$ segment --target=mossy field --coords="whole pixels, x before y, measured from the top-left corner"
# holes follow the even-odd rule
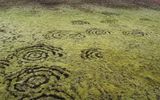
[[[130,9],[114,8],[109,8],[100,6],[86,4],[76,7],[69,5],[62,5],[51,7],[46,7],[37,5],[14,6],[7,9],[3,8],[0,9],[0,100],[160,100],[160,11],[151,9],[141,8],[138,9],[134,8]]]

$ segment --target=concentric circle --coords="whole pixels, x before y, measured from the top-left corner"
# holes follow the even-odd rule
[[[76,40],[81,40],[87,37],[85,36],[87,35],[85,35],[81,33],[78,33],[74,34],[70,34],[69,37]]]
[[[34,61],[44,59],[48,57],[49,56],[47,52],[42,51],[38,50],[34,50],[36,51],[30,51],[26,52],[26,53],[23,57],[23,59],[30,61]]]
[[[86,25],[89,24],[87,25],[91,24],[87,21],[81,20],[75,20],[70,22],[74,25]]]
[[[81,51],[81,58],[84,59],[90,59],[88,60],[97,59],[102,59],[103,58],[103,54],[102,49],[98,48],[88,48],[90,49],[85,49]]]
[[[66,54],[63,49],[59,47],[55,47],[47,45],[41,44],[37,44],[39,45],[30,46],[22,48],[17,49],[15,52],[7,57],[8,59],[12,59],[16,58],[19,62],[37,62],[37,61],[39,62],[47,60],[49,58],[57,59],[62,58],[66,55]]]
[[[111,24],[115,24],[119,21],[116,19],[106,19],[99,22],[102,22],[100,23]]]
[[[128,36],[130,35],[135,36],[144,36],[148,35],[148,34],[140,30],[136,29],[135,29],[131,31],[123,31],[122,34]]]
[[[110,32],[102,29],[96,28],[90,28],[86,30],[86,34],[87,33],[90,35],[101,35],[112,34]]]
[[[69,32],[70,31],[62,30],[52,30],[54,31],[49,31],[45,34],[43,35],[45,39],[62,39],[66,38],[66,37]]]
[[[25,99],[30,100],[48,100],[49,98],[53,100],[69,100],[67,99],[73,100],[73,98],[71,94],[64,90],[62,89],[64,89],[62,85],[58,85],[61,83],[62,84],[70,75],[70,71],[69,71],[64,68],[59,67],[61,66],[53,66],[47,67],[35,65],[36,66],[33,66],[27,67],[21,70],[11,74],[5,77],[5,82],[7,85],[7,86],[6,90],[13,96],[21,100]]]

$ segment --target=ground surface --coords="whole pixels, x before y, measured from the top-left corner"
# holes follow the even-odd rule
[[[66,5],[62,5],[54,8],[46,8],[39,6],[33,6],[13,7],[9,9],[1,9],[0,12],[0,96],[1,100],[30,100],[88,100],[160,100],[160,42],[160,11],[145,9],[126,9],[106,8],[88,5],[84,5],[78,8],[74,8]]]

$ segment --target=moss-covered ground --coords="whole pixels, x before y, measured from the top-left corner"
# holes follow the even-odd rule
[[[0,100],[77,100],[160,100],[160,11],[142,8],[138,9],[107,8],[93,5],[83,5],[76,8],[66,5],[61,5],[53,7],[46,7],[31,5],[33,6],[18,6],[7,9],[0,9]]]

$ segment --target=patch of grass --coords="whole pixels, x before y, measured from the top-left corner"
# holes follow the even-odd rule
[[[35,6],[26,6],[12,7],[5,10],[1,9],[0,12],[0,69],[2,69],[0,76],[0,94],[1,100],[15,100],[24,98],[27,99],[61,99],[70,100],[74,99],[79,100],[94,100],[92,99],[101,100],[112,99],[133,100],[131,99],[140,100],[149,100],[147,99],[156,100],[160,95],[160,78],[157,76],[160,76],[160,48],[159,44],[160,32],[159,25],[160,27],[160,21],[158,20],[160,15],[159,11],[141,8],[137,9],[127,9],[107,8],[94,5],[83,5],[83,9],[74,8],[68,5],[60,5],[53,8],[46,8],[39,5]],[[71,21],[76,21],[80,19],[84,19],[75,23],[82,24],[80,25],[73,25]],[[86,25],[83,21],[91,23]],[[107,15],[101,14],[105,11]],[[110,24],[101,23],[103,21]],[[153,19],[150,21],[147,19]]]

